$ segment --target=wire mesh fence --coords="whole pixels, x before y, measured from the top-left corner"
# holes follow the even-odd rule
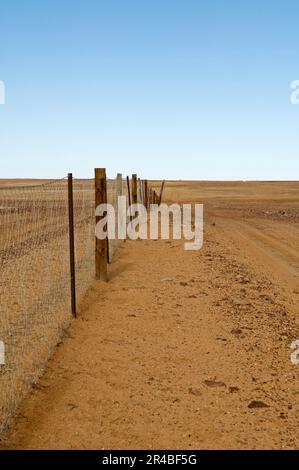
[[[1,378],[0,397],[0,431],[4,430],[21,399],[29,388],[35,383],[52,351],[68,322],[69,315],[68,300],[68,234],[67,211],[67,184],[65,179],[38,186],[13,187],[0,190],[0,289],[1,293],[0,312],[0,337],[5,346],[5,364],[0,369]]]
[[[94,179],[90,180],[80,180],[74,179],[73,184],[74,214],[75,257],[76,273],[76,288],[78,301],[81,302],[87,290],[94,278],[94,257],[95,235],[95,208],[94,185]]]
[[[5,346],[5,363],[0,368],[0,435],[5,432],[21,400],[37,381],[54,349],[68,327],[71,318],[70,299],[70,257],[68,179],[64,178],[33,186],[4,186],[0,188],[0,340]],[[95,180],[72,179],[75,251],[76,296],[80,304],[95,276]],[[107,179],[107,202],[113,205],[117,221],[118,221],[118,196],[125,196],[128,208],[132,199],[132,180],[118,175],[116,179]],[[125,240],[118,238],[118,222],[116,226],[116,238],[108,241],[109,262],[112,261],[117,249]],[[138,180],[136,199],[139,203],[145,200],[143,181]]]

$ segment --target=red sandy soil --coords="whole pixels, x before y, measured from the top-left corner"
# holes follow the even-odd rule
[[[128,241],[122,246],[110,268],[110,283],[95,281],[81,307],[78,319],[73,321],[66,337],[57,349],[37,387],[24,402],[5,447],[14,449],[298,449],[299,367],[291,364],[291,342],[299,337],[298,301],[299,297],[299,228],[297,222],[299,211],[299,183],[168,183],[165,196],[168,201],[205,202],[205,245],[200,252],[185,252],[180,241]]]

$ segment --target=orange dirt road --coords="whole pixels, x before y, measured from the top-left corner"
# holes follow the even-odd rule
[[[204,248],[198,252],[184,252],[182,241],[129,241],[123,245],[110,267],[110,283],[94,282],[80,310],[79,318],[73,321],[66,337],[57,349],[37,387],[24,402],[5,447],[14,449],[298,449],[299,367],[291,363],[291,343],[299,337],[299,183],[170,183],[166,187],[165,198],[169,201],[204,202],[205,228]]]

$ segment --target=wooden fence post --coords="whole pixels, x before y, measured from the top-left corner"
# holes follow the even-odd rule
[[[108,245],[109,241],[108,238],[105,240],[101,240],[96,237],[95,262],[96,278],[107,281],[107,276],[108,250],[109,249]],[[95,204],[96,208],[102,204],[107,204],[107,187],[106,170],[102,168],[95,168]],[[103,217],[96,216],[96,225]]]
[[[130,183],[130,179],[128,175],[127,177],[127,183],[128,197],[128,201],[130,207],[131,205],[131,192]]]
[[[117,196],[122,196],[123,192],[123,185],[122,174],[118,173],[117,176]]]
[[[118,211],[119,211],[118,200],[119,197],[122,196],[123,191],[122,182],[122,175],[121,173],[117,173],[116,182],[116,205],[115,209],[116,221],[116,237],[118,241],[119,222]]]
[[[143,204],[143,199],[144,201],[143,195],[143,191],[142,182],[140,178],[138,178],[139,194],[140,199],[140,203]]]
[[[144,204],[147,210],[148,210],[149,206],[149,197],[148,182],[146,179],[144,183],[144,188],[145,196],[144,198],[145,202]]]
[[[163,194],[164,189],[165,185],[165,181],[164,179],[162,183],[161,190],[159,200],[159,205],[161,205]]]
[[[142,179],[140,183],[141,185],[142,198],[141,202],[144,206],[145,203],[145,195],[144,186],[144,182]]]
[[[127,184],[128,196],[128,200],[130,211],[130,221],[132,221],[131,209],[132,201],[131,195],[130,180],[129,176],[127,176]]]
[[[75,317],[77,316],[76,307],[76,287],[75,264],[75,252],[74,229],[74,215],[73,192],[73,177],[70,172],[68,175],[68,204],[69,226],[69,238],[70,260],[70,268],[71,290],[71,308],[73,316]]]
[[[132,203],[133,205],[138,203],[138,193],[137,176],[138,175],[134,174],[132,176]]]

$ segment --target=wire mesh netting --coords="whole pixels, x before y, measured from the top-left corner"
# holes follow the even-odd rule
[[[39,377],[51,353],[63,334],[70,321],[70,281],[69,258],[68,195],[67,179],[41,185],[18,187],[1,187],[0,192],[0,288],[1,295],[0,310],[0,339],[5,345],[5,364],[0,367],[1,384],[0,389],[0,432],[5,431],[10,420],[22,398]],[[74,180],[74,214],[75,224],[77,290],[79,302],[94,276],[94,180],[85,181]]]
[[[75,180],[73,182],[74,215],[75,254],[76,276],[76,282],[77,298],[80,304],[88,288],[95,277],[95,263],[94,259],[95,253],[95,185],[94,180]]]
[[[36,383],[55,347],[65,332],[71,319],[70,296],[69,220],[68,215],[68,182],[66,178],[32,186],[0,186],[0,342],[4,344],[5,352],[5,364],[0,366],[0,433],[5,432],[20,402],[32,386]],[[73,185],[75,256],[76,286],[78,304],[82,301],[95,276],[95,180],[73,179]],[[127,208],[129,204],[129,194],[127,180],[118,175],[116,179],[107,179],[107,202],[113,205],[116,217],[116,238],[109,241],[109,258],[110,262],[123,240],[118,238],[118,196],[126,196]],[[142,199],[141,195],[142,187],[138,186],[138,200]]]

